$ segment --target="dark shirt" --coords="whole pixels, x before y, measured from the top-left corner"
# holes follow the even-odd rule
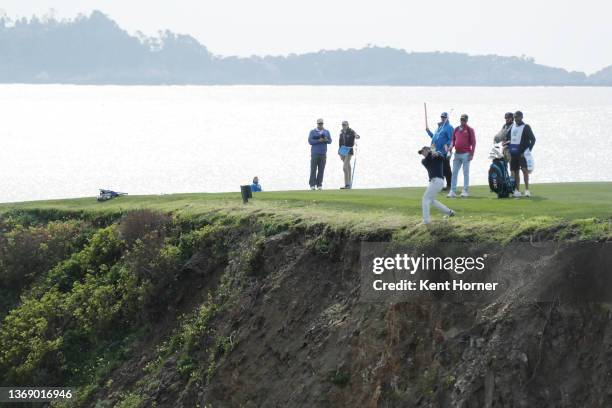
[[[530,126],[526,124],[522,134],[521,142],[520,143],[521,151],[523,154],[525,150],[529,148],[532,152],[534,146],[536,142],[536,139],[534,134]]]
[[[422,161],[423,166],[427,169],[428,174],[430,182],[434,178],[443,178],[443,168],[444,158],[441,156],[435,156],[430,152]]]
[[[339,139],[339,147],[343,146],[352,147],[354,146],[356,136],[356,132],[352,129],[351,128],[347,128],[346,130],[343,129],[340,134]],[[351,148],[349,153],[347,154],[353,154],[353,149]]]

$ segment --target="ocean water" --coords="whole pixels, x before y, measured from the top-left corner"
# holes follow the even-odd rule
[[[430,128],[434,128],[440,111],[451,111],[451,124],[457,126],[460,113],[468,113],[477,137],[476,154],[471,166],[471,184],[486,184],[492,138],[502,126],[504,112],[520,109],[536,134],[534,182],[587,181],[612,181],[612,88],[534,87],[493,88],[473,87],[345,87],[277,86],[83,86],[61,85],[0,85],[0,202],[6,202],[96,195],[100,187],[136,194],[237,191],[257,174],[266,191],[308,188],[310,146],[306,138],[320,116],[332,134],[333,144],[329,146],[324,188],[335,189],[343,185],[342,164],[336,153],[341,120],[347,120],[362,137],[358,142],[355,188],[418,186],[426,184],[426,173],[416,152],[430,141],[424,130],[423,102],[428,102]]]

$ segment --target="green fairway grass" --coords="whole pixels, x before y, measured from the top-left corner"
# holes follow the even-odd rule
[[[198,193],[151,196],[127,196],[100,203],[93,197],[72,199],[0,204],[0,213],[15,210],[55,210],[59,211],[97,213],[107,212],[114,213],[146,208],[167,212],[196,214],[214,212],[267,215],[276,217],[351,226],[358,229],[387,228],[411,230],[420,220],[422,195],[425,187],[405,188],[305,191],[257,192],[248,204],[243,204],[239,193]],[[583,233],[608,236],[612,217],[612,182],[594,183],[561,183],[532,185],[532,198],[511,199],[497,199],[487,186],[476,186],[471,188],[469,198],[448,199],[441,193],[438,199],[457,212],[456,217],[442,222],[456,226],[457,231],[481,235],[485,233],[510,235],[527,230],[576,227]],[[433,220],[438,222],[442,220],[440,213],[432,207]]]

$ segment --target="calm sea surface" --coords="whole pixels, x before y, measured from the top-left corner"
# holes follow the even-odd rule
[[[539,87],[535,88],[479,88],[240,86],[150,86],[0,85],[0,202],[92,196],[102,187],[135,194],[236,191],[257,174],[265,190],[306,189],[308,184],[310,150],[306,136],[321,116],[334,137],[328,156],[324,188],[335,189],[343,185],[342,164],[336,153],[341,120],[347,120],[362,137],[358,144],[355,188],[418,186],[426,184],[426,174],[415,151],[430,141],[424,130],[423,101],[428,103],[430,125],[433,129],[441,111],[451,111],[451,124],[457,126],[460,113],[468,113],[477,136],[476,156],[472,163],[471,176],[472,184],[485,184],[493,137],[502,125],[504,112],[521,109],[538,139],[533,154],[537,164],[531,179],[535,182],[580,181],[612,181],[612,88]]]

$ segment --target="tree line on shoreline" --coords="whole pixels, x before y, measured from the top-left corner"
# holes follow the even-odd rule
[[[226,57],[215,55],[193,37],[168,31],[160,32],[159,37],[148,37],[139,32],[132,36],[99,10],[87,16],[82,15],[74,19],[59,21],[52,17],[11,20],[0,16],[0,83],[138,84],[199,84],[338,85],[458,86],[612,86],[612,65],[592,75],[538,64],[532,58],[491,55],[474,56],[463,53],[439,52],[413,52],[387,47],[366,47],[359,49],[324,50],[317,52],[279,56]]]

